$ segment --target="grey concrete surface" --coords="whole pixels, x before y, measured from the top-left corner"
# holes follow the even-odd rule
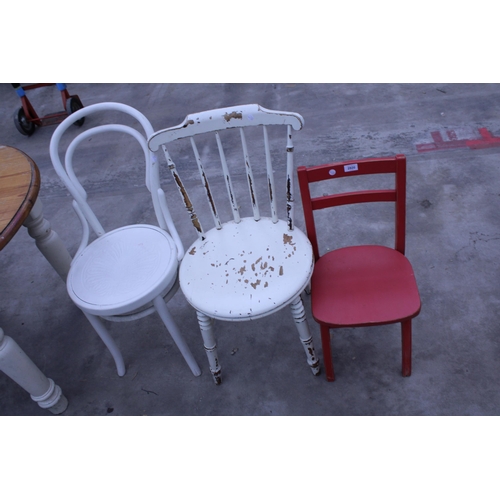
[[[408,379],[400,375],[400,337],[398,325],[335,332],[332,342],[337,381],[328,384],[323,373],[315,378],[309,369],[288,309],[251,323],[217,323],[217,337],[224,380],[219,387],[213,384],[194,312],[179,292],[169,305],[203,371],[201,377],[193,377],[156,314],[132,323],[107,323],[122,351],[128,372],[118,378],[111,356],[80,311],[72,304],[60,279],[23,228],[0,254],[0,323],[6,334],[12,336],[45,374],[59,384],[70,403],[64,415],[498,415],[500,411],[498,377],[500,366],[499,308],[500,206],[500,146],[476,149],[466,146],[420,152],[418,145],[435,142],[431,134],[439,131],[444,141],[476,140],[483,127],[500,138],[500,84],[431,84],[68,84],[70,94],[78,94],[85,105],[106,101],[124,102],[145,113],[156,130],[180,123],[187,114],[205,109],[256,102],[268,108],[299,112],[305,119],[305,128],[295,135],[296,166],[402,153],[408,160],[407,254],[413,264],[422,299],[422,311],[413,323],[413,373]],[[154,221],[149,196],[143,185],[143,173],[127,140],[109,147],[95,143],[85,174],[86,186],[106,224]],[[40,194],[46,217],[72,253],[78,247],[79,225],[70,205],[70,197],[51,166],[48,148],[55,126],[39,127],[31,138],[20,135],[11,117],[21,104],[10,84],[0,84],[0,143],[19,148],[32,157],[40,168],[42,181]],[[366,215],[331,218],[322,238],[353,243],[373,229],[377,237],[386,238],[387,226]],[[0,372],[0,415],[48,415],[16,384]],[[31,91],[28,95],[39,114],[48,114],[62,107],[56,87]],[[186,246],[195,237],[176,198],[169,203]],[[306,308],[318,355],[323,359],[318,327],[313,321],[307,298]],[[173,197],[178,196],[165,174],[165,187]],[[297,204],[297,225],[303,228],[302,210]]]

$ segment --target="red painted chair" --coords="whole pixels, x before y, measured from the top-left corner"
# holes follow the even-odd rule
[[[335,380],[330,343],[330,329],[401,323],[402,339],[402,376],[411,376],[411,319],[419,314],[421,305],[418,289],[411,264],[404,255],[405,249],[406,159],[403,155],[389,158],[367,159],[309,167],[298,167],[298,176],[304,212],[307,234],[312,244],[315,258],[315,266],[311,282],[311,301],[313,317],[320,325],[326,376],[329,381]],[[320,256],[313,211],[331,207],[369,202],[395,202],[395,249],[377,245],[353,246],[335,249]],[[340,178],[368,174],[395,174],[395,189],[360,191],[311,197],[310,184]]]

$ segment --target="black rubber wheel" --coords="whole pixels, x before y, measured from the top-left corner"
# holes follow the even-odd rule
[[[79,99],[78,99],[74,97],[70,97],[66,102],[66,112],[70,115],[75,112],[83,108],[83,106]],[[85,116],[74,123],[74,124],[78,126],[82,126],[85,120]]]
[[[23,108],[22,107],[14,113],[14,123],[17,129],[21,134],[26,136],[30,136],[34,133],[35,129],[35,123],[29,121],[27,118]]]

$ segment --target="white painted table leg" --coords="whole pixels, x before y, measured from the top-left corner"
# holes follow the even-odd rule
[[[49,222],[43,216],[43,209],[41,201],[37,199],[29,215],[26,219],[23,224],[28,230],[29,235],[34,238],[37,246],[40,251],[65,282],[69,271],[72,259],[66,247],[55,231],[53,231]]]
[[[31,360],[11,337],[5,335],[1,327],[0,330],[0,370],[2,371],[30,394],[32,399],[37,402],[40,407],[48,410],[55,414],[59,414],[65,411],[68,405],[68,401],[62,393],[61,389],[52,380],[47,378]]]

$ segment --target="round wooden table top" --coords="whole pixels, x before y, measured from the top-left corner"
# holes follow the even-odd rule
[[[16,148],[0,145],[0,250],[4,248],[16,233],[30,212],[37,198],[40,187],[40,176],[38,168],[31,158]]]

